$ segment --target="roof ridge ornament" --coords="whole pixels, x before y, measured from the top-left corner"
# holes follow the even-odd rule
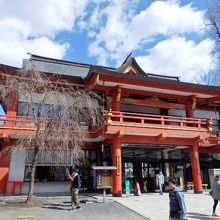
[[[130,56],[131,58],[132,52],[132,50],[129,55],[128,55],[124,61],[121,66],[123,66],[127,61]]]

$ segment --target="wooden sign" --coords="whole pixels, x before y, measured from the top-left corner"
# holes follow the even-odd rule
[[[121,158],[118,154],[116,157],[116,162],[117,174],[119,177],[121,170]]]

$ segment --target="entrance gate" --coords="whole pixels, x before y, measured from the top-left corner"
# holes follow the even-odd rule
[[[141,192],[155,192],[156,188],[156,176],[161,169],[165,177],[165,182],[167,183],[170,176],[180,177],[180,183],[184,188],[186,184],[186,166],[189,161],[189,154],[182,151],[184,150],[168,146],[167,147],[163,146],[164,147],[158,146],[153,147],[145,146],[130,145],[122,148],[122,155],[123,187],[125,192],[125,180],[130,180],[131,192],[134,192],[135,183],[139,182],[141,188]]]

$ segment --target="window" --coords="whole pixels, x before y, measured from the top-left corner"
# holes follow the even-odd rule
[[[38,182],[45,181],[43,182],[52,181],[65,181],[67,180],[67,176],[69,169],[69,167],[63,166],[37,166],[36,169],[35,181],[40,181]],[[30,167],[28,166],[25,167],[24,181],[29,181],[30,179]]]
[[[28,103],[23,102],[19,102],[18,105],[18,115],[21,116],[28,116]]]

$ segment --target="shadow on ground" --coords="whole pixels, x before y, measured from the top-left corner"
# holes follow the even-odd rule
[[[67,211],[72,210],[71,206],[71,202],[69,201],[64,201],[61,203],[44,203],[42,207],[43,209],[47,209],[62,210]],[[90,203],[98,203],[98,201],[96,200],[91,200],[83,199],[85,200],[80,200],[81,205],[82,204],[84,203],[84,204],[88,203],[92,204]]]
[[[187,216],[192,219],[207,220],[220,219],[220,217],[211,217],[213,216],[197,213],[189,212]]]

